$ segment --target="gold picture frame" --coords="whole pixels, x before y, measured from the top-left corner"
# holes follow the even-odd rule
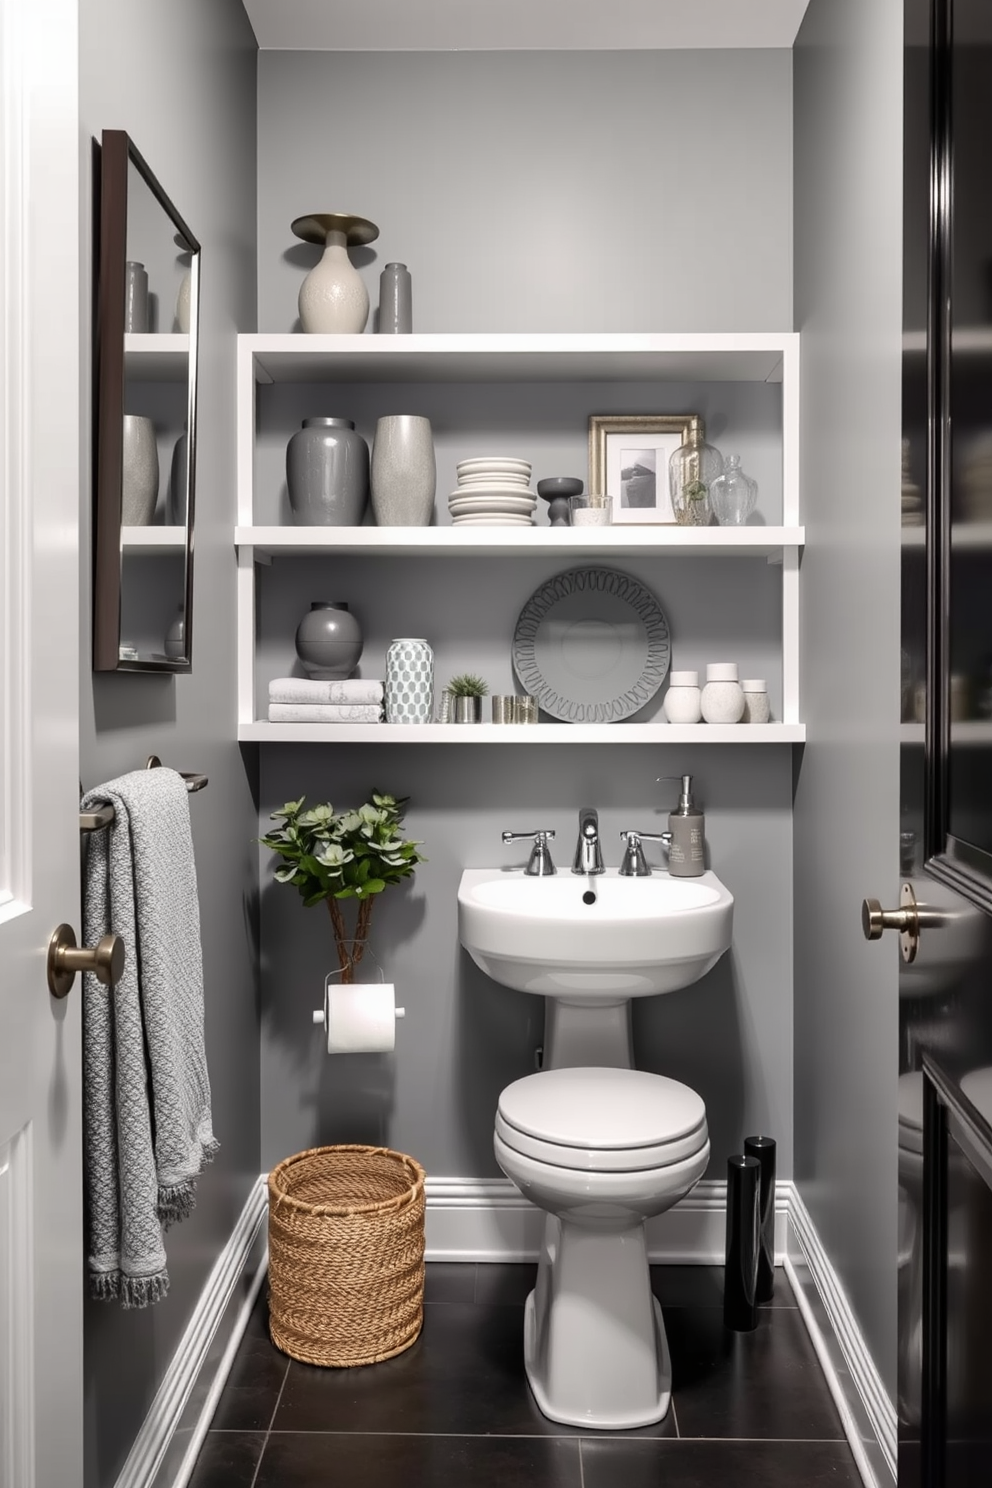
[[[695,413],[658,415],[590,415],[589,420],[589,492],[612,495],[612,524],[652,524],[677,525],[669,493],[668,461],[672,453],[692,436],[704,438],[703,418]]]

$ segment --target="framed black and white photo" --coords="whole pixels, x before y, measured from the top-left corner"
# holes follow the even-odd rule
[[[670,415],[591,415],[589,421],[589,491],[612,496],[612,524],[675,524],[676,520],[670,497],[668,471],[670,455],[685,442],[694,427],[703,433],[701,416],[694,414]]]

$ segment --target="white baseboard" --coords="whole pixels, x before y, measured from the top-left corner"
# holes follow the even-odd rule
[[[116,1483],[116,1488],[185,1488],[224,1383],[227,1378],[265,1272],[267,1192],[264,1174],[253,1186],[231,1236],[212,1269],[189,1322]]]
[[[897,1481],[897,1457],[898,1435],[897,1412],[886,1390],[840,1280],[823,1247],[808,1211],[794,1184],[789,1184],[789,1245],[784,1267],[839,1413],[866,1488],[888,1488]]]
[[[545,1217],[507,1179],[427,1178],[426,1244],[428,1261],[516,1262],[537,1260]],[[648,1222],[649,1257],[654,1262],[674,1264],[723,1264],[726,1244],[726,1182],[703,1179],[677,1207]],[[779,1183],[776,1192],[776,1250],[779,1260],[785,1253],[790,1183]]]

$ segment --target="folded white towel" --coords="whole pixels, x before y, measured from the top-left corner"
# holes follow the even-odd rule
[[[383,700],[383,684],[381,680],[365,679],[335,680],[318,680],[290,677],[273,679],[269,685],[269,702],[283,704],[380,704]]]
[[[270,703],[268,711],[269,721],[276,722],[379,723],[382,717],[382,707],[377,704],[293,704]]]

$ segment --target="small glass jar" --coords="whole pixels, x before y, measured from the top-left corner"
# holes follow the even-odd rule
[[[711,483],[709,495],[711,506],[719,526],[744,526],[755,508],[758,496],[757,483],[742,471],[739,454],[725,456],[724,472]]]
[[[668,722],[672,724],[695,724],[701,720],[701,695],[699,685],[699,674],[695,671],[671,671],[669,686],[663,704],[663,709]]]
[[[699,526],[709,525],[711,520],[710,486],[723,473],[724,463],[720,452],[704,440],[700,421],[696,418],[691,424],[686,440],[672,455],[669,462],[669,483],[672,506],[676,523],[680,525]]]
[[[569,503],[572,526],[603,526],[610,525],[612,520],[612,497],[594,492],[570,496]]]
[[[745,679],[741,683],[745,705],[742,721],[746,723],[760,724],[767,723],[770,718],[770,708],[766,685],[764,679]]]
[[[706,673],[706,683],[701,694],[701,711],[704,722],[715,724],[735,724],[741,721],[745,705],[744,694],[738,679],[738,668],[736,663],[707,664]]]

